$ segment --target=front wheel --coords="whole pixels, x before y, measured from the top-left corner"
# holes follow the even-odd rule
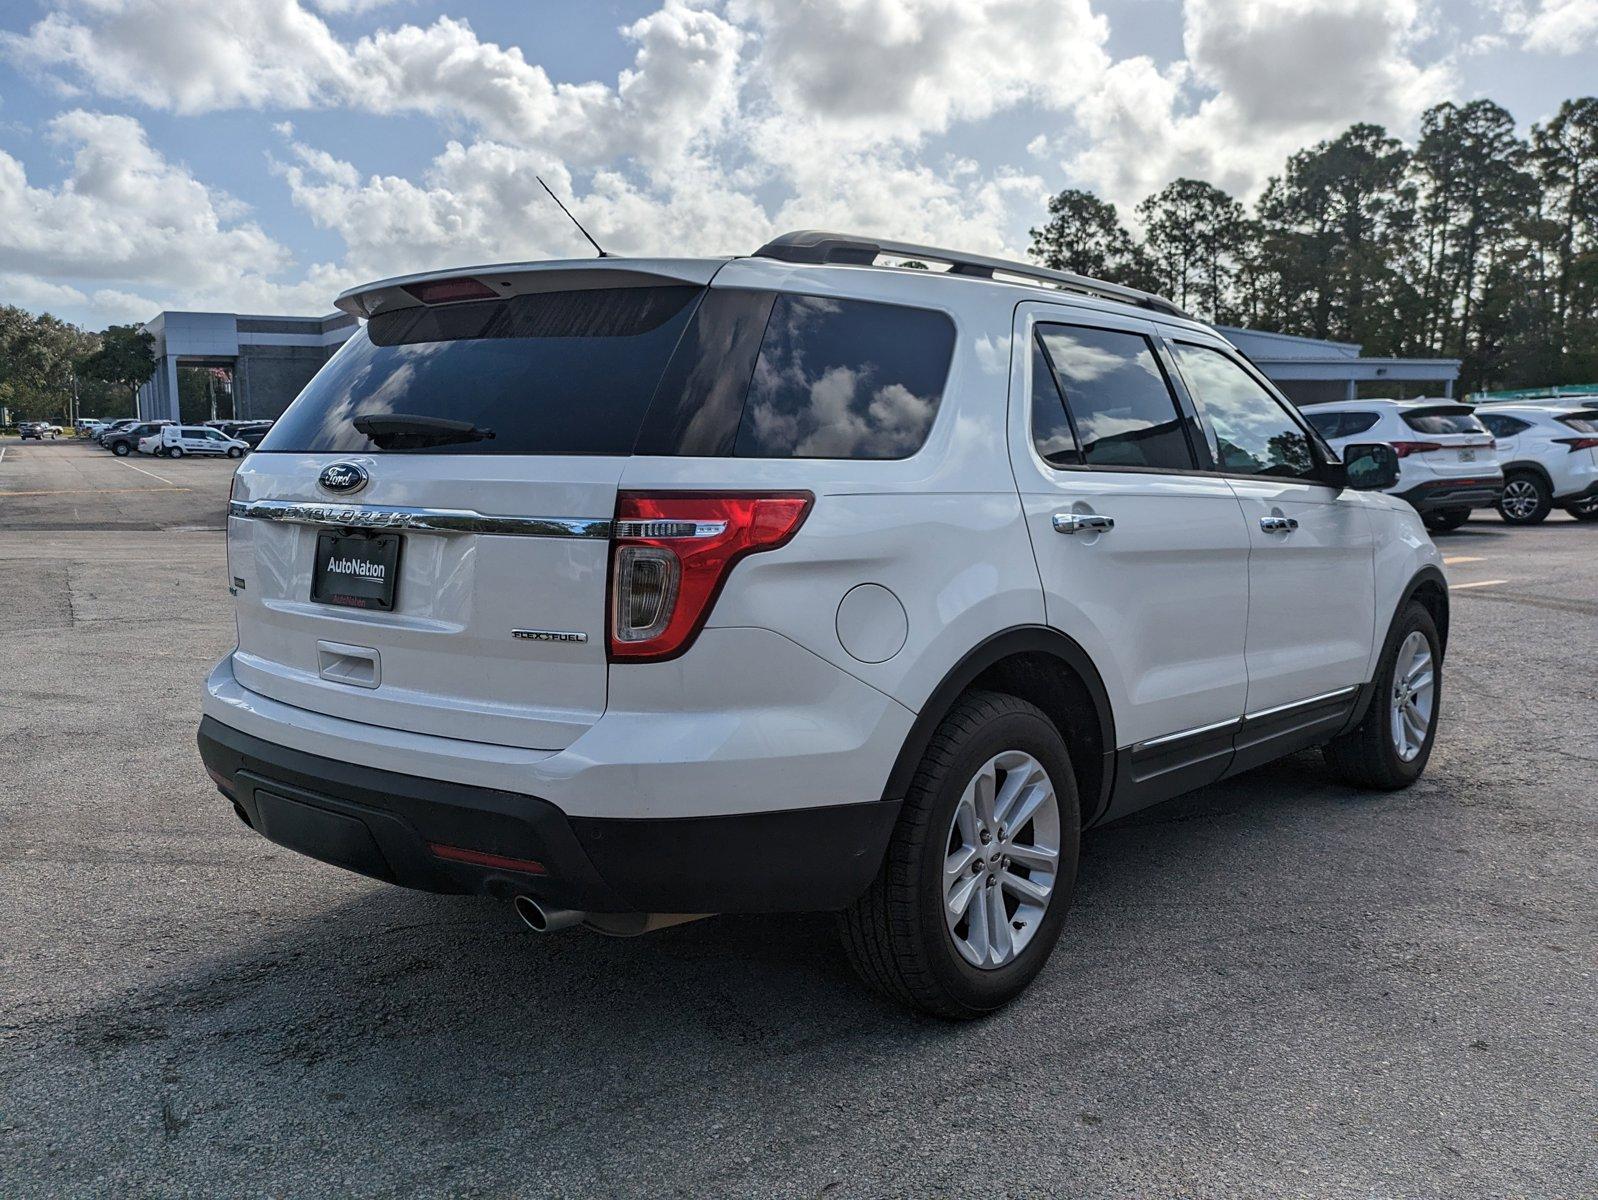
[[[231,459],[237,459],[243,457],[243,450],[238,447],[230,447],[227,451],[227,457]]]
[[[1000,1008],[1025,989],[1042,968],[1059,937],[1074,887],[1079,852],[1080,810],[1069,754],[1057,729],[1037,707],[1009,695],[973,691],[962,698],[933,735],[911,784],[881,870],[862,898],[840,916],[840,928],[847,955],[863,979],[881,994],[943,1017],[971,1020]]]
[[[1592,498],[1570,505],[1566,510],[1573,519],[1586,522],[1598,521],[1598,498]]]
[[[1530,525],[1540,523],[1548,517],[1552,507],[1552,497],[1551,490],[1541,477],[1534,474],[1516,474],[1507,480],[1497,506],[1499,513],[1505,522],[1517,525]]]
[[[1400,617],[1374,681],[1375,692],[1358,727],[1323,747],[1323,757],[1334,774],[1353,786],[1375,790],[1396,790],[1411,785],[1422,774],[1433,747],[1441,694],[1441,647],[1436,627],[1428,610],[1411,600]]]
[[[124,457],[130,453],[130,446],[125,442],[118,442],[113,444],[113,452],[115,456]]]
[[[1448,532],[1463,526],[1469,519],[1471,510],[1467,508],[1456,508],[1435,511],[1424,516],[1423,520],[1427,528],[1435,532]]]

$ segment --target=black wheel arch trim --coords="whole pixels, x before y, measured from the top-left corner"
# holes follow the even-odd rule
[[[1084,825],[1101,814],[1107,804],[1114,781],[1116,740],[1113,711],[1099,671],[1091,656],[1074,639],[1050,626],[1015,626],[992,635],[972,649],[951,668],[923,704],[903,744],[883,792],[883,798],[898,801],[905,797],[916,769],[936,729],[960,697],[984,672],[1006,659],[1023,654],[1046,654],[1059,660],[1079,678],[1092,701],[1099,728],[1100,744],[1104,749],[1099,794],[1084,806]]]
[[[1554,489],[1551,475],[1543,465],[1533,460],[1516,460],[1502,465],[1502,471],[1506,483],[1513,474],[1528,474],[1537,476],[1548,489],[1551,497]]]
[[[1358,726],[1363,719],[1375,694],[1375,682],[1380,670],[1380,664],[1391,651],[1395,643],[1398,624],[1405,610],[1424,585],[1433,584],[1439,590],[1441,603],[1440,620],[1436,621],[1439,643],[1439,665],[1446,655],[1449,623],[1449,595],[1446,577],[1439,567],[1428,564],[1418,570],[1405,587],[1395,607],[1382,643],[1381,655],[1371,678],[1361,688],[1361,693],[1341,732],[1346,733]]]

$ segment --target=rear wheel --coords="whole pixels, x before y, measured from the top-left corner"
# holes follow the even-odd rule
[[[1436,511],[1425,515],[1423,519],[1427,528],[1433,531],[1443,532],[1455,530],[1465,524],[1469,520],[1471,510],[1467,508],[1455,508]]]
[[[1375,790],[1395,790],[1410,785],[1420,776],[1429,758],[1435,734],[1441,690],[1441,648],[1434,620],[1420,603],[1409,602],[1395,628],[1374,682],[1375,693],[1359,726],[1323,747],[1324,758],[1335,775],[1355,786]]]
[[[1518,473],[1507,478],[1497,509],[1502,517],[1509,524],[1526,525],[1537,524],[1546,519],[1552,507],[1552,498],[1550,489],[1540,476],[1528,473]]]
[[[881,870],[863,897],[840,916],[845,951],[859,974],[878,992],[940,1016],[968,1020],[998,1009],[1024,990],[1041,969],[1059,937],[1074,885],[1079,851],[1080,811],[1069,755],[1057,729],[1037,707],[1009,695],[973,691],[962,698],[938,728],[916,772]]]
[[[175,459],[183,457],[185,452],[181,446],[173,445],[165,451],[167,456]]]

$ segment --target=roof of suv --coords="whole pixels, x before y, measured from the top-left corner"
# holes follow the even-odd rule
[[[1385,411],[1397,414],[1418,409],[1453,409],[1463,412],[1473,411],[1471,406],[1457,401],[1440,398],[1423,398],[1411,400],[1399,400],[1391,398],[1372,398],[1353,401],[1326,402],[1304,405],[1303,409],[1308,416],[1317,413],[1334,413],[1365,411]]]
[[[747,258],[807,266],[863,268],[904,271],[903,262],[937,263],[947,270],[916,272],[929,280],[953,277],[968,281],[1068,293],[1145,318],[1154,315],[1204,325],[1165,297],[1124,285],[1017,261],[987,257],[912,243],[807,230],[787,233],[763,245]],[[595,287],[593,272],[613,273],[619,286],[644,286],[677,283],[706,285],[734,256],[714,258],[604,258],[489,264],[394,277],[347,289],[334,302],[340,310],[360,317],[433,303],[470,299],[492,299],[571,286]]]

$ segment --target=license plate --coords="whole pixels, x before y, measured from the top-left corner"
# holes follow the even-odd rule
[[[347,533],[329,530],[318,533],[310,598],[319,603],[374,610],[389,611],[394,607],[396,578],[402,538],[398,533]]]
[[[1459,450],[1459,460],[1462,462],[1472,462],[1477,460],[1477,451],[1472,448],[1467,448]]]

